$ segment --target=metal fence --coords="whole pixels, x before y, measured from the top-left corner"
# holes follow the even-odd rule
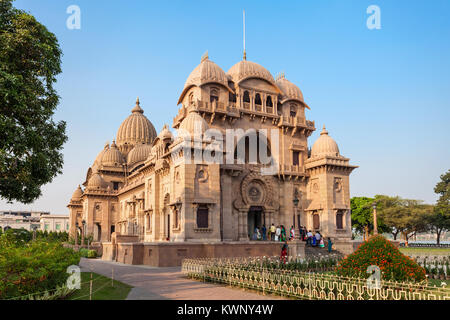
[[[342,277],[326,273],[310,273],[264,267],[264,259],[253,258],[249,260],[242,258],[232,258],[228,259],[185,259],[182,263],[182,272],[191,278],[233,286],[251,289],[263,292],[301,299],[340,300],[450,300],[450,288],[429,286],[425,283],[405,283],[385,281],[381,281],[377,287],[372,286],[364,279]]]

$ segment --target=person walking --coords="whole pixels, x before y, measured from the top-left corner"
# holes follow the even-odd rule
[[[328,250],[328,252],[331,253],[332,249],[332,244],[333,244],[330,237],[328,237],[328,242],[327,240],[328,244],[327,242]]]
[[[286,260],[288,248],[288,244],[287,241],[284,241],[284,243],[282,247],[280,258],[280,262],[281,261],[285,264],[286,264]]]

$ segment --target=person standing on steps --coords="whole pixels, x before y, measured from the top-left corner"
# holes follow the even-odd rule
[[[332,244],[333,244],[330,237],[328,237],[328,242],[327,240],[328,244],[327,242],[328,250],[328,252],[331,253],[332,249]]]

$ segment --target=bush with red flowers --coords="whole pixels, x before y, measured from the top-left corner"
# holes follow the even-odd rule
[[[393,244],[381,235],[377,235],[370,238],[359,246],[356,251],[341,260],[335,270],[338,275],[349,277],[368,278],[370,274],[367,272],[367,268],[372,265],[379,266],[381,273],[381,280],[404,282],[420,282],[426,279],[425,269],[418,265],[415,261],[401,253]]]

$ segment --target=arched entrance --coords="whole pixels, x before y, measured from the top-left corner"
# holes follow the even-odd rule
[[[248,231],[248,235],[250,240],[253,240],[253,235],[256,227],[261,231],[262,226],[265,225],[265,220],[264,211],[262,207],[260,206],[251,206],[248,212],[247,219]]]

